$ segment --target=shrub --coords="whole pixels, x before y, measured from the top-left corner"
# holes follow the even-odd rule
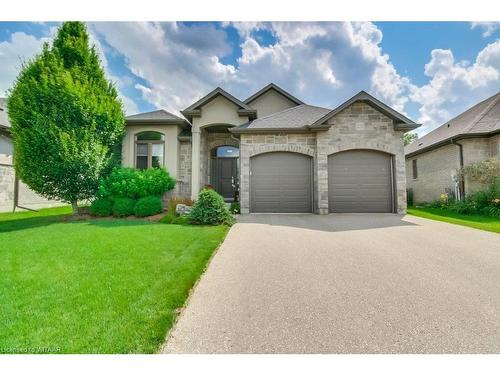
[[[115,168],[107,178],[101,180],[98,195],[101,197],[109,197],[111,198],[124,197],[136,199],[148,196],[160,196],[166,192],[173,189],[175,185],[175,181],[164,168],[154,168],[143,170],[139,170],[131,168]]]
[[[111,216],[111,215],[113,211],[113,203],[111,200],[104,198],[100,198],[102,199],[97,199],[93,201],[90,207],[90,211],[92,215],[99,216]]]
[[[135,206],[135,211],[134,209],[135,216],[142,217],[154,215],[162,212],[163,208],[162,199],[157,196],[148,196],[146,197],[140,198],[137,202]]]
[[[134,214],[134,210],[136,203],[136,201],[130,198],[124,197],[119,197],[121,198],[117,198],[114,200],[113,211],[113,216],[119,217],[128,216]]]
[[[193,224],[212,225],[219,225],[221,224],[230,225],[234,224],[234,219],[227,208],[223,199],[217,192],[211,189],[203,189],[199,194],[197,199],[189,216],[188,221]]]
[[[232,202],[230,206],[230,207],[229,211],[233,214],[239,214],[240,212],[240,203],[238,202]]]
[[[407,188],[407,204],[410,208],[411,207],[414,205],[414,198],[413,189],[409,188],[408,190]]]

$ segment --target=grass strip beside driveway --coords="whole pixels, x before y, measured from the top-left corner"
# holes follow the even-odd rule
[[[496,233],[500,233],[500,219],[489,216],[479,215],[468,215],[460,214],[437,208],[418,208],[412,207],[407,209],[408,214],[429,219],[441,221],[453,224],[456,224],[473,228],[492,232]]]

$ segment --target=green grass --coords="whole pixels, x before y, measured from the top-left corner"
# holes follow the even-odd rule
[[[184,303],[190,290],[203,271],[213,252],[224,238],[228,228],[220,226],[209,227],[172,225],[135,220],[106,219],[81,221],[62,221],[60,215],[71,213],[69,206],[33,212],[0,214],[0,352],[122,353],[150,353],[158,351],[180,308]]]
[[[455,213],[444,209],[436,208],[416,208],[412,207],[407,209],[408,214],[416,216],[465,226],[492,232],[500,233],[500,219],[489,216],[479,215],[467,215]]]

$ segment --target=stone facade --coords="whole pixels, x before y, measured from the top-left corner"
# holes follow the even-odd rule
[[[191,197],[191,170],[192,166],[191,159],[191,141],[180,141],[179,144],[178,172],[176,190],[176,194],[181,197]]]
[[[250,205],[250,169],[251,157],[261,153],[277,151],[285,151],[302,153],[313,157],[313,176],[314,212],[321,214],[328,214],[328,156],[337,152],[355,149],[372,149],[393,155],[395,186],[395,197],[398,213],[406,213],[406,177],[403,140],[403,131],[395,131],[392,120],[369,105],[362,102],[356,102],[329,120],[331,126],[328,130],[301,134],[241,134],[240,158],[241,186],[240,196],[242,213],[248,213]]]
[[[205,129],[202,129],[201,133],[200,156],[200,189],[207,184],[215,185],[215,183],[210,175],[211,167],[210,169],[211,153],[214,148],[221,146],[229,146],[240,147],[240,141],[228,132],[209,132]]]
[[[460,166],[460,161],[459,146],[452,144],[447,144],[435,149],[407,158],[406,163],[407,186],[412,189],[415,203],[431,202],[439,198],[440,194],[447,192],[452,192],[456,194],[457,184],[456,173]],[[457,142],[463,145],[463,157],[465,166],[493,157],[500,157],[500,135],[487,138],[475,138],[463,139]],[[466,179],[464,182],[465,194],[485,188],[482,184]],[[417,160],[417,165],[418,175],[416,179],[413,178],[413,160]]]

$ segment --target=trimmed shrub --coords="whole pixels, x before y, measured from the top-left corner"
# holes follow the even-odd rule
[[[219,225],[223,224],[228,225],[232,225],[235,221],[231,214],[227,208],[223,199],[217,192],[211,189],[203,189],[199,194],[191,212],[190,212],[188,221],[192,224],[213,225]]]
[[[111,200],[104,198],[100,198],[102,199],[97,199],[93,201],[90,207],[90,211],[92,215],[105,217],[103,216],[111,216],[111,215],[113,211],[113,203]]]
[[[229,211],[233,214],[239,214],[240,212],[240,203],[238,202],[232,202],[230,206],[230,207]]]
[[[125,197],[121,197],[115,199],[113,207],[113,216],[120,217],[129,216],[133,214],[134,214],[134,210],[136,203],[136,201],[130,198]]]
[[[171,190],[175,187],[175,179],[171,177],[166,169],[162,168],[155,168],[140,170],[129,168],[115,168],[110,175],[100,182],[98,195],[101,197],[111,197],[109,198],[125,197],[133,199],[137,199],[148,196],[160,196]]]
[[[146,197],[140,198],[137,202],[135,206],[135,211],[134,209],[135,216],[142,217],[154,215],[162,212],[163,208],[162,199],[157,196],[148,196]]]

